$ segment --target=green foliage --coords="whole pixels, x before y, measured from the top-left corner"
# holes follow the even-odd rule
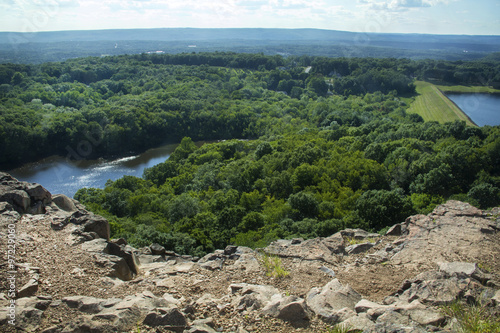
[[[454,331],[464,333],[492,333],[500,331],[500,322],[499,318],[490,312],[492,310],[479,304],[474,304],[472,305],[466,304],[461,301],[456,301],[441,308],[442,312],[447,316],[451,318],[455,318],[458,322],[454,326]]]
[[[414,212],[409,198],[404,196],[403,191],[399,189],[390,191],[384,190],[372,190],[364,192],[362,196],[356,201],[356,209],[360,217],[368,223],[370,227],[377,230],[382,228],[387,225],[392,225],[403,221]]]
[[[488,183],[481,183],[476,185],[470,189],[467,195],[478,202],[480,207],[484,209],[493,207],[500,204],[500,190],[499,188]]]
[[[260,261],[266,272],[266,276],[270,277],[279,278],[283,278],[291,274],[284,268],[280,257],[275,255],[271,255],[264,253],[261,256]]]
[[[74,197],[91,209],[109,219],[113,237],[125,237],[132,245],[143,246],[155,242],[179,253],[199,255],[230,244],[261,247],[278,238],[328,236],[347,227],[357,227],[377,231],[399,222],[414,213],[427,213],[448,198],[459,198],[485,207],[497,205],[500,185],[500,127],[472,128],[461,122],[443,124],[422,121],[421,117],[406,113],[413,93],[412,76],[424,76],[442,65],[433,61],[415,61],[391,59],[334,59],[315,57],[287,57],[226,53],[173,55],[140,55],[77,59],[42,65],[0,65],[0,164],[5,167],[53,154],[65,155],[71,160],[128,154],[168,142],[180,144],[166,161],[146,170],[142,178],[126,176],[116,181],[107,183],[104,189],[80,189]],[[477,71],[494,72],[495,64],[471,64]],[[463,63],[446,63],[447,68],[465,71]],[[198,140],[218,142],[197,147],[193,142]],[[312,65],[310,75],[302,67]],[[474,81],[461,75],[457,80]]]

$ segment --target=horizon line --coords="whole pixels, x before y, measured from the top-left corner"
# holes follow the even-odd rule
[[[204,30],[314,30],[332,32],[337,32],[359,34],[384,35],[425,35],[448,36],[471,36],[500,37],[500,34],[481,34],[451,33],[439,33],[433,34],[429,33],[409,32],[374,32],[354,31],[330,29],[318,28],[275,28],[253,27],[226,27],[222,28],[218,27],[211,28],[189,27],[157,27],[155,28],[114,28],[92,29],[66,30],[46,30],[30,32],[14,31],[0,31],[0,33],[28,34],[47,33],[77,32],[106,31],[115,31],[138,30],[156,30],[181,29]]]

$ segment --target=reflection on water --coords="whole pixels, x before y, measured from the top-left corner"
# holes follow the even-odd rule
[[[145,168],[148,168],[165,161],[173,151],[177,145],[167,145],[155,149],[151,149],[140,155],[121,158],[114,160],[103,160],[103,159],[91,161],[86,160],[69,162],[66,158],[56,156],[44,159],[35,163],[29,163],[17,169],[9,171],[13,176],[20,180],[29,182],[40,183],[53,194],[61,193],[73,198],[77,190],[84,187],[104,188],[105,183],[109,180],[116,180],[125,175],[129,175],[141,177]]]

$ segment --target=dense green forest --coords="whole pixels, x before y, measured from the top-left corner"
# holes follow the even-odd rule
[[[494,61],[452,62],[430,60],[412,61],[405,59],[338,58],[265,56],[260,54],[208,53],[194,54],[116,56],[112,57],[76,59],[60,63],[47,63],[39,65],[25,65],[5,64],[0,66],[0,167],[7,169],[25,162],[56,154],[76,159],[118,155],[141,151],[165,143],[175,143],[188,136],[195,140],[254,139],[266,134],[280,132],[282,127],[297,127],[301,124],[320,126],[337,119],[333,115],[315,123],[311,116],[313,103],[325,98],[328,103],[354,95],[362,97],[371,93],[391,94],[394,100],[375,106],[369,105],[360,107],[361,111],[349,110],[350,124],[360,126],[374,112],[387,112],[405,108],[397,98],[401,96],[410,97],[414,91],[413,78],[442,80],[455,84],[490,85],[500,81],[500,64]],[[304,72],[305,66],[313,66],[308,74]]]
[[[401,221],[412,213],[428,213],[435,205],[452,198],[469,201],[483,208],[500,204],[500,127],[468,127],[462,122],[446,123],[424,122],[420,116],[405,112],[415,95],[414,79],[438,80],[452,84],[493,85],[500,80],[500,63],[495,60],[467,62],[457,61],[355,58],[289,57],[228,53],[191,53],[171,55],[160,54],[87,58],[37,65],[0,64],[0,161],[2,169],[57,153],[73,160],[138,152],[167,142],[182,142],[167,161],[145,171],[143,178],[126,176],[99,189],[81,189],[74,197],[111,221],[113,237],[124,237],[137,246],[159,243],[177,252],[199,255],[228,244],[259,246],[278,238],[327,236],[346,227],[359,227],[377,231]],[[192,142],[198,140],[223,140],[199,148]]]

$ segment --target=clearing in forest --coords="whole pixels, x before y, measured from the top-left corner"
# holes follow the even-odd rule
[[[416,81],[415,84],[417,93],[419,94],[408,110],[409,113],[418,113],[426,121],[437,121],[441,123],[450,122],[457,120],[462,120],[466,121],[467,125],[476,126],[460,108],[459,108],[440,91],[437,86],[427,82],[421,81]]]

